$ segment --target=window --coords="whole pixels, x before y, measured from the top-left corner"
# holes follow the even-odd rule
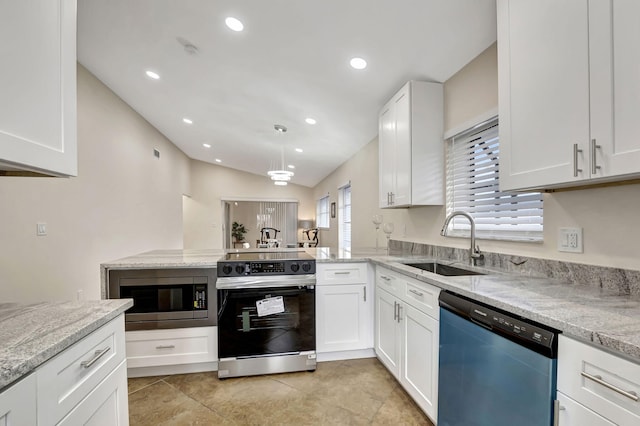
[[[317,201],[316,212],[316,220],[318,228],[330,228],[329,216],[330,218],[329,203],[329,195],[321,198]]]
[[[347,250],[351,250],[351,187],[349,183],[339,189],[339,198],[338,202],[339,206],[339,249]]]
[[[460,209],[472,215],[476,224],[476,236],[481,238],[510,240],[541,241],[543,228],[543,203],[542,194],[537,192],[521,193],[499,191],[499,149],[498,120],[494,119],[489,122],[453,138],[447,142],[447,184],[447,214]],[[450,226],[449,235],[458,236],[466,236],[470,227],[469,221],[462,217],[455,217]]]

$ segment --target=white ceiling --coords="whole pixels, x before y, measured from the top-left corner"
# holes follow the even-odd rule
[[[223,166],[263,175],[274,165],[280,165],[283,150],[286,164],[296,165],[293,183],[313,187],[377,135],[377,114],[382,105],[409,79],[444,82],[496,40],[495,0],[233,0],[78,0],[78,60],[95,75],[191,158],[213,163],[219,157]],[[223,24],[226,16],[234,16],[245,24],[244,32],[233,32]],[[349,67],[349,60],[356,55],[366,59],[369,67],[359,71]],[[189,55],[176,38],[187,40],[198,48],[198,54]],[[157,82],[144,75],[149,68],[162,76]],[[275,123],[287,126],[288,133],[279,134],[272,128]],[[305,117],[314,117],[318,123],[312,126],[305,123]],[[183,116],[192,119],[193,125],[182,123]],[[305,152],[297,153],[293,148],[302,148]]]

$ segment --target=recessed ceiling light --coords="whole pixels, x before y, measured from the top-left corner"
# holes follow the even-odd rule
[[[215,162],[220,163],[222,162],[222,160],[217,158],[216,157]]]
[[[355,57],[350,60],[350,65],[355,69],[361,70],[362,69],[366,68],[367,64],[365,60],[361,58]]]
[[[244,27],[243,23],[239,20],[237,18],[231,17],[227,17],[225,20],[225,25],[226,23],[227,27],[234,31],[238,32],[243,31]]]
[[[149,70],[147,70],[146,73],[147,76],[155,80],[159,79],[160,78],[159,74],[153,71]]]
[[[289,166],[288,164],[288,168],[293,169],[295,169],[295,165],[290,164]]]
[[[207,148],[211,148],[211,145],[207,143],[203,143],[203,147]]]
[[[193,124],[193,121],[190,119],[185,117],[184,119],[183,117],[183,122],[187,124]]]
[[[302,153],[303,151],[304,150],[300,148],[296,148],[295,151],[299,153]]]
[[[311,125],[315,125],[317,121],[314,119],[310,117],[308,118],[306,118],[305,121],[306,123]]]
[[[278,186],[286,186],[288,183],[285,181],[274,181],[274,184]]]

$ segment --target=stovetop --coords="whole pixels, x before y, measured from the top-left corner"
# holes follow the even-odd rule
[[[258,251],[256,252],[232,252],[225,255],[223,260],[218,261],[217,266],[218,277],[266,276],[283,275],[302,275],[315,274],[315,258],[303,251]]]

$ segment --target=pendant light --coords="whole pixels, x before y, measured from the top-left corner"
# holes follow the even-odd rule
[[[284,152],[284,148],[285,147],[281,146],[281,166],[278,170],[277,164],[272,170],[268,171],[268,174],[273,181],[275,185],[282,186],[286,186],[291,179],[294,175],[294,173],[288,170],[285,170]],[[287,129],[284,125],[276,124],[275,123],[274,128],[279,134],[285,133]]]

